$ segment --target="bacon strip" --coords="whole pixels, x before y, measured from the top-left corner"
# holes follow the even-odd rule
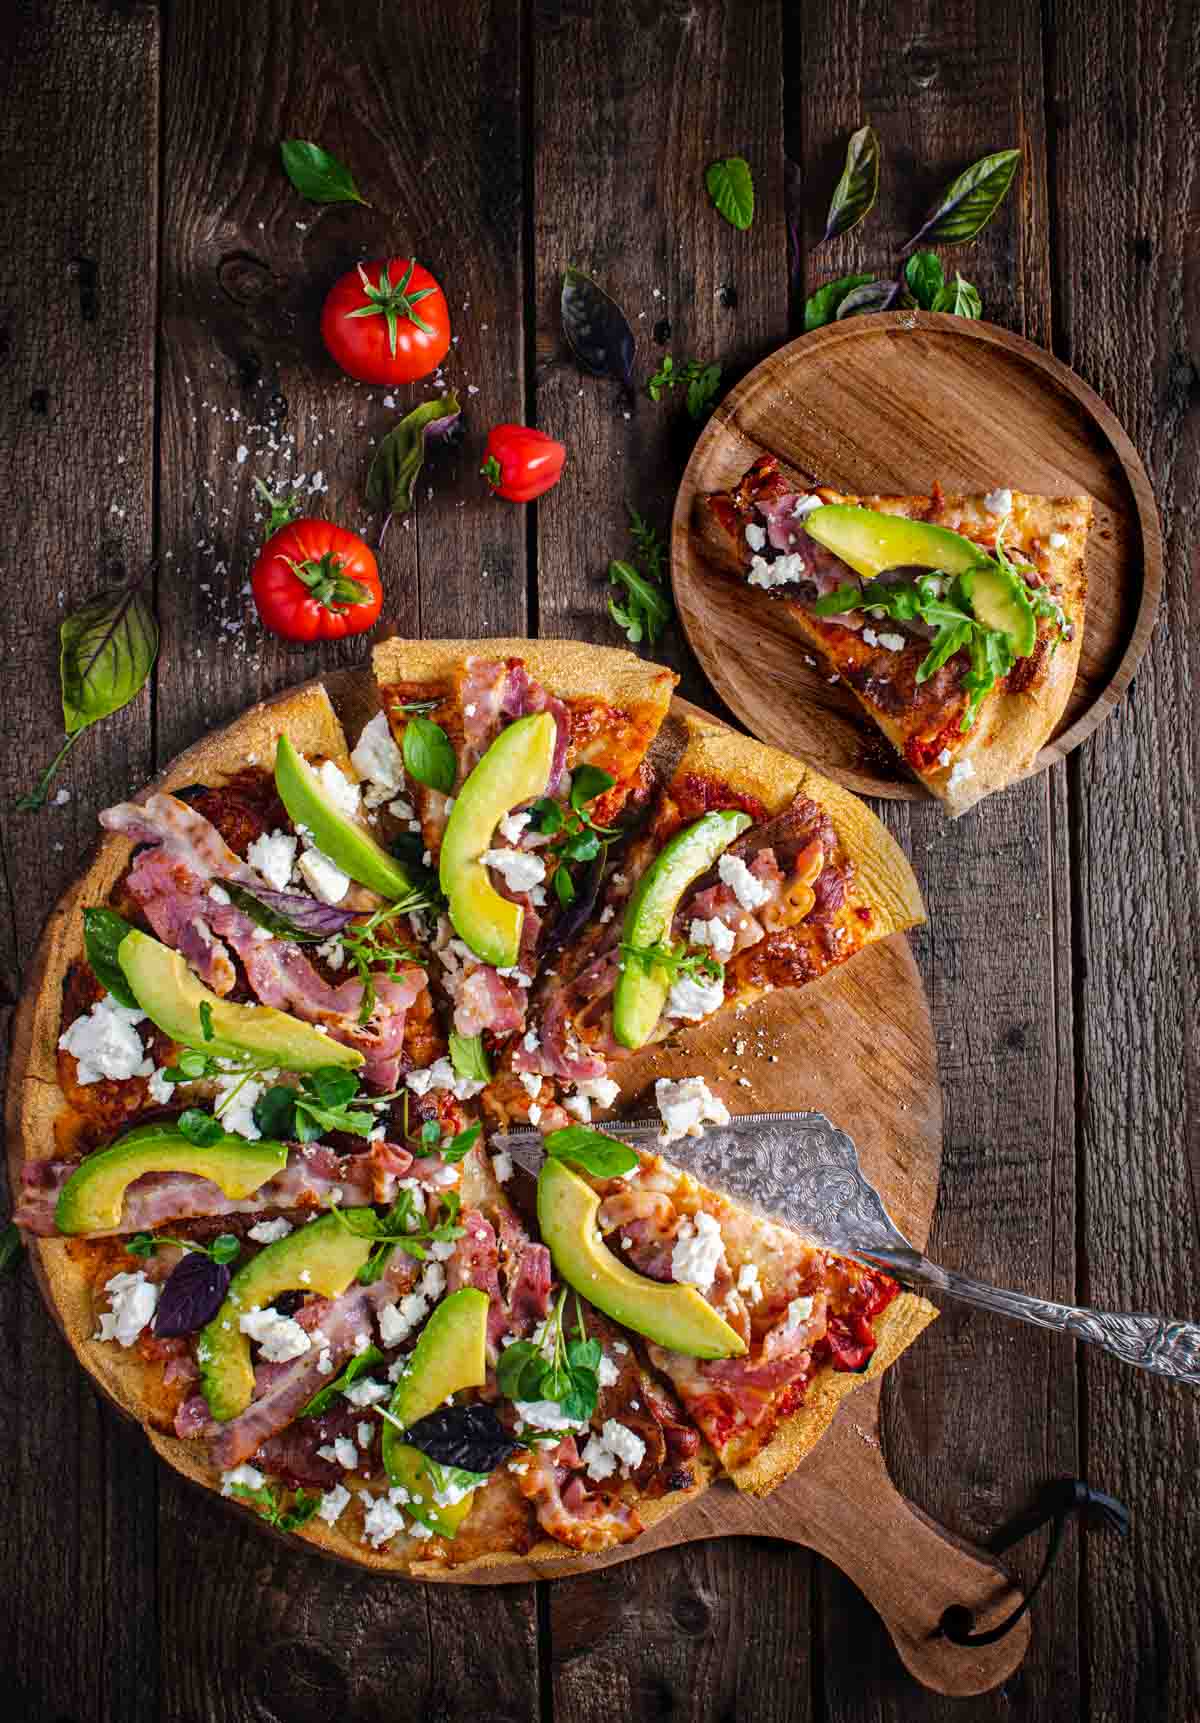
[[[520,1493],[533,1504],[539,1524],[548,1535],[578,1550],[593,1553],[632,1539],[643,1530],[643,1523],[635,1507],[624,1502],[589,1494],[584,1475],[555,1465],[550,1456],[540,1453],[532,1457],[518,1479]]]

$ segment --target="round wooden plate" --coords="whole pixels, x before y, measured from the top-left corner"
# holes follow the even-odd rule
[[[1132,680],[1154,624],[1162,581],[1161,535],[1151,485],[1130,439],[1101,399],[1063,364],[1021,337],[987,323],[922,312],[891,312],[838,322],[780,348],[750,372],[719,407],[695,446],[678,494],[671,533],[674,596],[689,642],[717,692],[753,734],[808,761],[859,793],[895,799],[927,798],[849,691],[811,664],[811,648],[769,596],[716,570],[694,529],[694,510],[705,494],[734,484],[758,454],[769,450],[806,480],[855,494],[926,494],[937,480],[946,492],[983,493],[1001,485],[1051,496],[1088,491],[1097,505],[1087,553],[1087,607],[1078,678],[1060,725],[1030,770],[1061,760],[1102,722]]]

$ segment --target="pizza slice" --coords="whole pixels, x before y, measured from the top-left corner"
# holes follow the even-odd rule
[[[615,845],[593,886],[589,921],[542,976],[532,996],[527,1031],[506,1050],[502,1073],[483,1097],[488,1116],[497,1123],[523,1119],[547,1129],[564,1121],[560,1108],[584,1122],[616,1100],[619,1065],[640,1050],[776,988],[808,987],[872,942],[925,920],[920,893],[905,856],[865,803],[796,760],[688,712],[680,721],[686,740],[671,778],[653,801],[643,826],[623,845]]]
[[[1028,773],[1061,718],[1076,676],[1082,640],[1086,591],[1084,555],[1094,504],[1085,495],[1050,498],[1000,488],[979,496],[955,495],[851,497],[822,486],[812,491],[789,480],[773,455],[762,455],[731,490],[702,500],[702,534],[722,565],[782,607],[834,676],[844,681],[920,781],[956,816],[993,791]]]

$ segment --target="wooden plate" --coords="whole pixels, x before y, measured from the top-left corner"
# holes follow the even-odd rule
[[[941,1152],[941,1105],[934,1040],[924,990],[906,937],[893,934],[807,990],[775,993],[714,1023],[702,1024],[620,1066],[625,1116],[652,1110],[654,1079],[702,1072],[734,1111],[821,1108],[854,1136],[865,1167],[898,1223],[919,1246],[925,1243],[935,1201]],[[973,1693],[997,1685],[1019,1664],[1028,1643],[1028,1620],[995,1647],[954,1647],[937,1632],[943,1610],[964,1603],[984,1625],[999,1621],[1020,1598],[998,1563],[937,1527],[898,1494],[887,1475],[879,1443],[878,1382],[849,1397],[815,1451],[771,1497],[754,1501],[722,1482],[634,1542],[590,1558],[571,1554],[474,1576],[432,1568],[402,1577],[479,1584],[559,1577],[627,1561],[657,1548],[724,1535],[772,1536],[816,1548],[837,1562],[880,1612],[905,1663],[918,1679],[942,1692]],[[77,906],[78,882],[50,913],[14,1021],[7,1110],[10,1180],[17,1188],[24,1151],[20,1098],[34,1035],[34,1004]],[[328,675],[324,683],[350,736],[379,708],[373,678],[367,668]],[[199,770],[188,750],[167,767],[157,784],[188,782]],[[46,1241],[33,1241],[28,1258],[53,1316],[42,1264]],[[149,1429],[150,1442],[172,1464],[180,1443]],[[348,1583],[367,1583],[372,1575],[354,1565]]]
[[[768,596],[722,574],[707,559],[692,523],[697,500],[736,481],[759,453],[770,451],[809,480],[853,493],[925,494],[937,480],[946,491],[980,492],[1003,486],[1049,495],[1089,492],[1097,505],[1088,551],[1088,597],[1079,673],[1062,721],[1031,771],[1061,760],[1102,722],[1130,683],[1153,629],[1162,581],[1161,536],[1151,485],[1130,440],[1102,400],[1065,366],[1021,337],[989,324],[943,314],[894,312],[836,323],[785,346],[758,365],[721,404],[695,446],[678,494],[672,528],[672,569],[676,604],[691,645],[715,689],[754,735],[809,761],[859,793],[897,799],[927,798],[849,691],[804,661],[812,649]]]

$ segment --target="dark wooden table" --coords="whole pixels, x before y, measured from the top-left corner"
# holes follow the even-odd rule
[[[366,445],[395,414],[333,372],[315,334],[324,289],[358,254],[415,251],[447,285],[458,339],[450,374],[470,408],[474,441],[385,546],[386,625],[406,632],[617,637],[605,614],[604,565],[624,547],[627,502],[664,526],[692,429],[680,405],[621,410],[613,393],[559,360],[556,297],[563,264],[593,268],[630,309],[645,377],[663,351],[721,359],[733,379],[796,330],[804,290],[789,274],[784,155],[801,175],[800,282],[888,264],[941,183],[984,151],[1019,143],[1026,159],[1014,196],[961,262],[992,319],[1052,348],[1110,402],[1146,459],[1163,513],[1168,558],[1162,617],[1143,667],[1118,713],[1066,763],[949,827],[926,805],[889,804],[881,812],[913,857],[932,915],[916,942],[934,1009],[946,1103],[945,1164],[932,1245],[940,1259],[1023,1288],[1120,1308],[1196,1312],[1197,1070],[1196,530],[1200,500],[1199,14],[1193,0],[963,0],[956,6],[718,0],[168,0],[9,0],[0,73],[0,380],[3,386],[3,992],[10,1007],[42,919],[91,842],[97,809],[140,785],[177,749],[261,695],[364,655],[365,647],[292,653],[251,625],[244,586],[257,537],[251,479],[323,471],[322,509],[362,523]],[[68,1723],[325,1723],[329,1719],[755,1719],[1194,1720],[1199,1713],[1196,1486],[1200,1400],[1048,1336],[952,1308],[896,1370],[885,1391],[885,1442],[897,1482],[933,1516],[982,1542],[1049,1477],[1082,1472],[1133,1508],[1129,1542],[1074,1534],[1037,1606],[1031,1656],[1007,1690],[951,1707],[909,1682],[872,1614],[835,1570],[772,1542],[703,1544],[552,1586],[462,1591],[376,1583],[280,1547],[193,1494],[102,1404],[57,1338],[25,1270],[0,1289],[4,1716]],[[58,742],[55,622],[112,570],[151,562],[164,645],[152,689],[77,747],[63,780],[71,799],[33,817],[12,805]],[[570,445],[567,478],[535,512],[487,501],[473,470],[481,428],[499,419],[536,421]],[[815,249],[847,134],[869,116],[885,145],[881,206],[859,234]],[[299,200],[278,168],[278,140],[287,134],[316,138],[352,164],[373,209],[318,209]],[[753,162],[760,206],[752,231],[739,235],[714,216],[701,185],[707,161],[737,151]],[[707,690],[674,632],[663,646],[695,699]],[[1014,1563],[1029,1578],[1041,1551],[1026,1545]]]

